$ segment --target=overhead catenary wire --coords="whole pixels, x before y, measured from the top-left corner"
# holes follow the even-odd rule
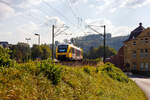
[[[82,19],[83,18],[79,17],[79,15],[76,10],[73,9],[73,5],[71,1],[70,0],[66,0],[70,9],[70,10],[72,13],[72,14],[78,22],[78,27],[76,28],[80,28],[80,27],[82,24]],[[81,30],[82,30],[82,29],[81,28]]]
[[[88,25],[88,29],[89,28],[95,32],[99,34],[101,35],[99,36],[103,36],[104,35],[93,28],[92,29],[91,25]]]
[[[76,13],[75,13],[72,7],[72,5],[70,1],[71,0],[67,0],[67,1],[69,5],[69,7],[73,15],[77,20],[78,17]]]
[[[71,24],[74,26],[76,25],[72,22],[65,16],[58,10],[52,6],[48,3],[44,1],[42,2],[49,7],[51,9],[52,9],[61,16]]]

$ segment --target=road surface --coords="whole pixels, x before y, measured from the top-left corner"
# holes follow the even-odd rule
[[[132,80],[136,82],[136,83],[145,93],[148,99],[149,100],[150,100],[150,78],[146,78],[142,76],[132,75],[133,76],[129,76]]]

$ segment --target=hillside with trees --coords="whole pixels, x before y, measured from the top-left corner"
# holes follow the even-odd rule
[[[91,47],[89,51],[86,53],[85,51],[84,55],[84,58],[93,59],[102,58],[104,55],[104,47],[103,46],[99,46],[98,48]],[[107,46],[106,46],[105,50],[106,54],[106,58],[108,58],[114,55],[116,55],[117,51],[114,49]]]
[[[103,37],[97,34],[93,34],[91,35],[83,36],[74,38],[73,37],[70,41],[76,45],[82,48],[83,48],[84,52],[88,52],[89,51],[91,47],[97,48],[101,45],[103,45]],[[123,40],[124,42],[127,38],[128,40],[128,36],[120,36],[116,37],[106,36],[106,46],[108,46],[115,49],[117,51],[119,50],[122,45],[123,47]],[[66,39],[65,41],[67,42]]]

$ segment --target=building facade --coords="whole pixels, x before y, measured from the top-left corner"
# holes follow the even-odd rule
[[[122,46],[119,50],[117,54],[118,55],[111,56],[111,57],[106,59],[106,62],[111,62],[112,63],[117,67],[123,70],[125,70],[124,67],[124,46]]]
[[[131,33],[128,40],[124,41],[124,66],[128,68],[129,71],[142,71],[146,72],[150,71],[150,28],[146,28],[146,30],[142,25],[142,23],[140,23],[138,27],[134,30]]]

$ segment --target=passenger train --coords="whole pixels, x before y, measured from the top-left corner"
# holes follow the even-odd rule
[[[60,44],[62,45],[58,45],[56,49],[56,59],[61,61],[66,60],[82,60],[83,58],[83,50],[80,48],[71,44]]]

